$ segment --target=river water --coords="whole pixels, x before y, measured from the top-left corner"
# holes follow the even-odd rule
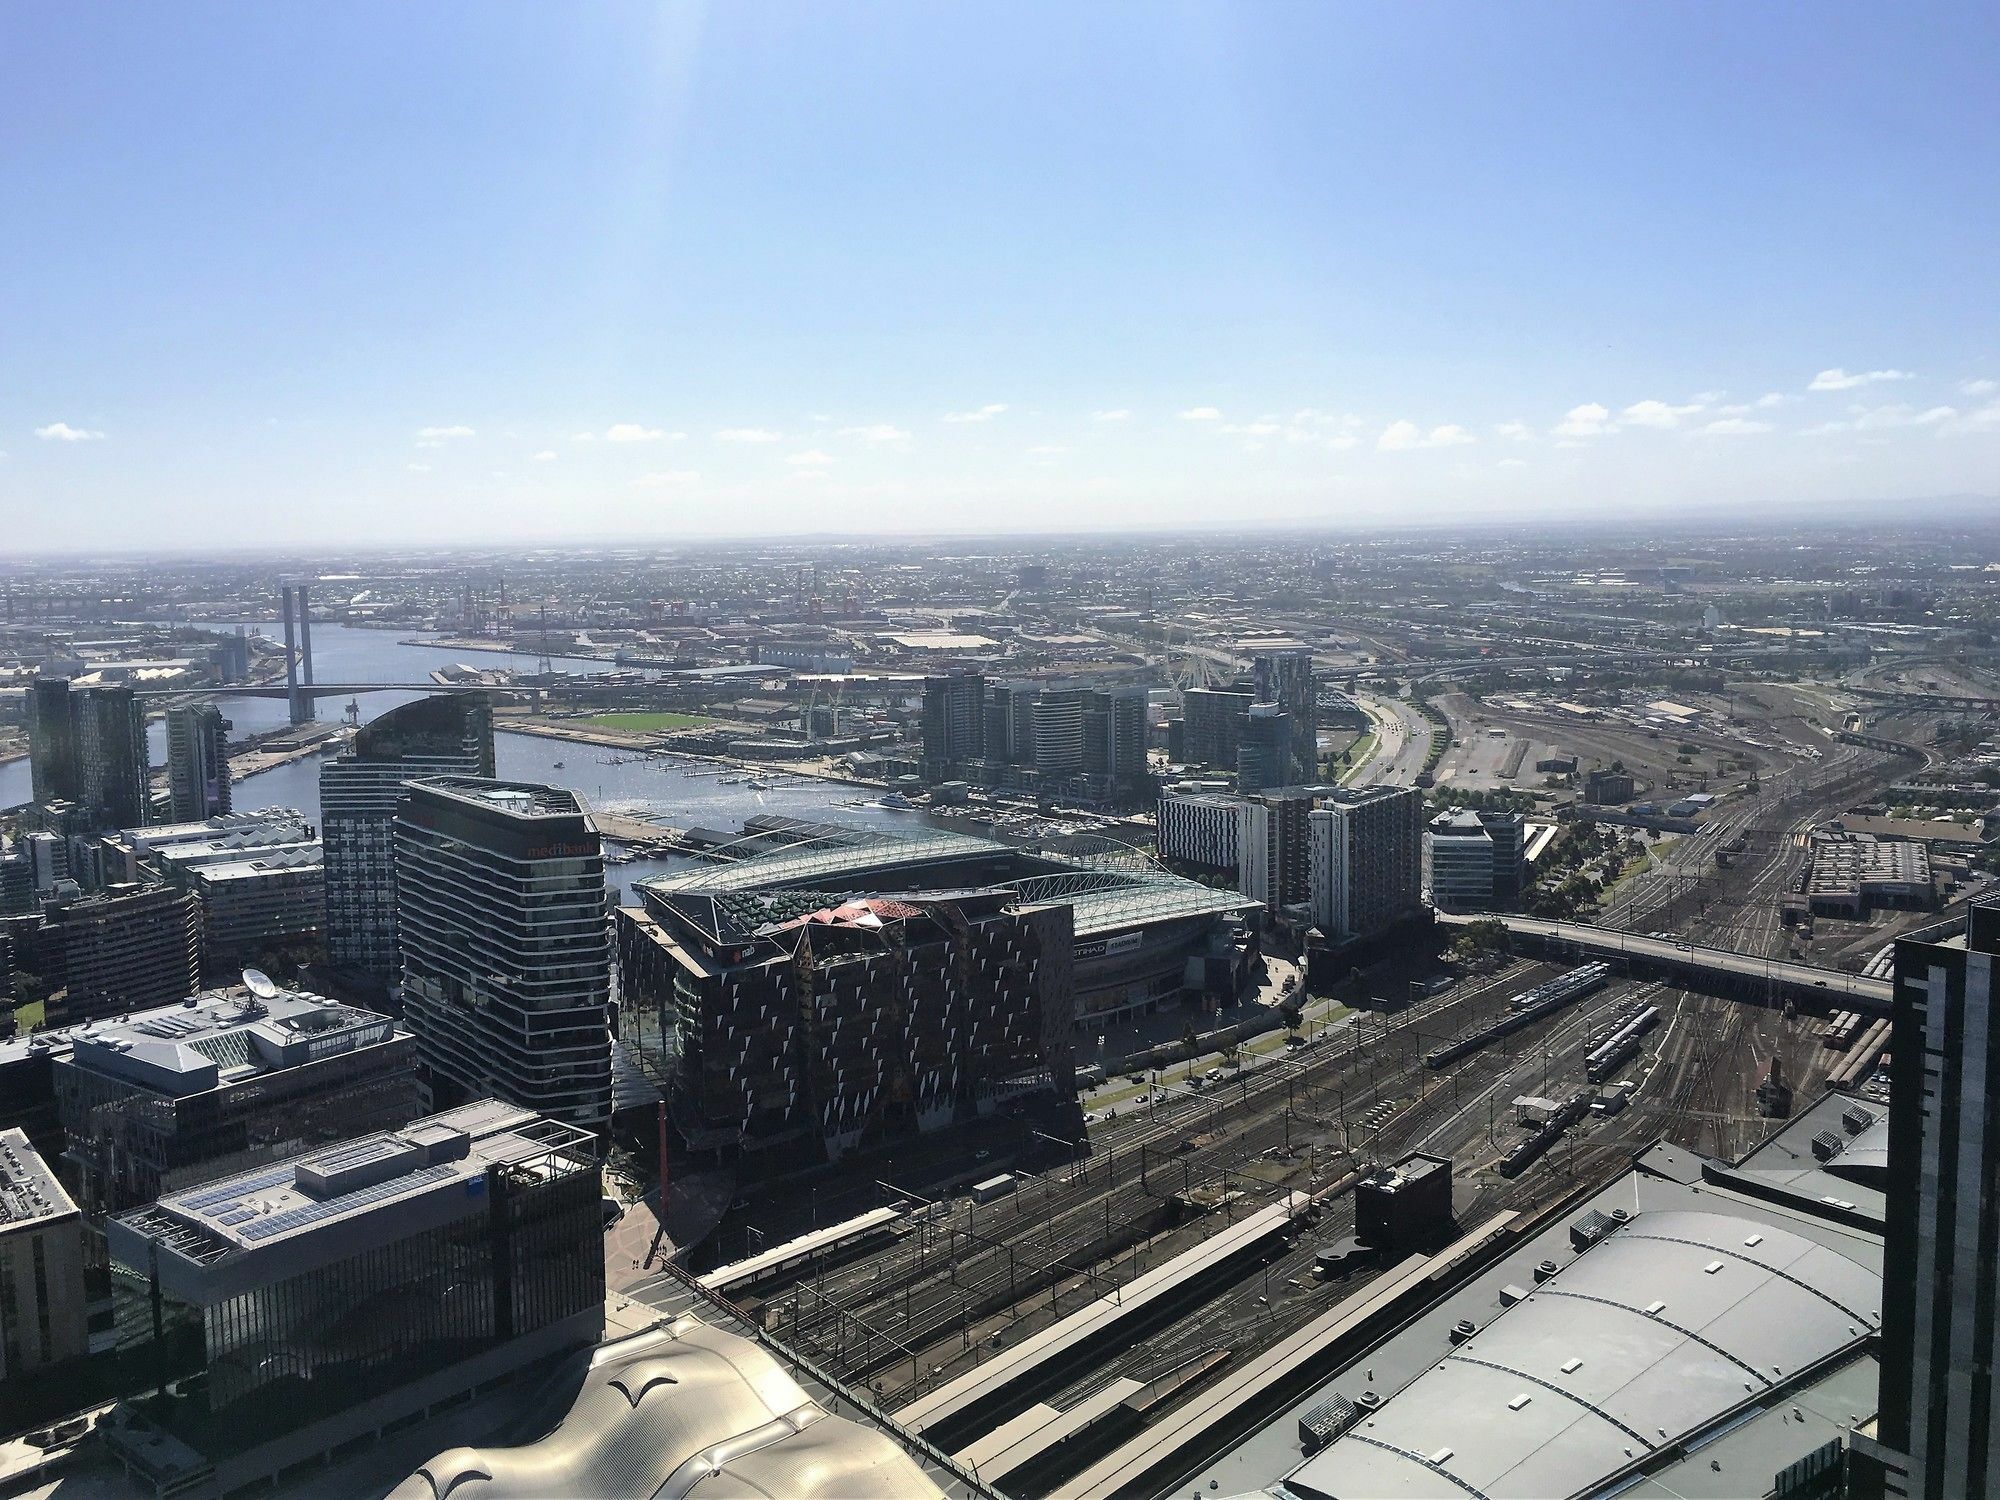
[[[782,783],[760,792],[671,761],[629,756],[605,748],[506,732],[496,735],[496,769],[501,777],[565,787],[606,811],[656,816],[673,825],[733,830],[754,813],[768,813],[852,823],[921,821],[921,814],[874,806],[870,789],[829,782]],[[423,682],[434,668],[457,664],[494,666],[512,663],[509,656],[428,645],[404,645],[411,632],[383,631],[316,623],[313,630],[315,677],[324,683]],[[318,821],[320,757],[308,757],[237,782],[232,801],[238,811],[290,806]],[[283,699],[217,698],[236,738],[286,724]],[[31,797],[29,765],[26,759],[0,766],[0,806],[18,805]],[[606,871],[621,900],[632,881],[684,865],[687,860],[638,860]],[[363,722],[421,693],[382,691],[356,696]],[[553,658],[557,671],[603,671],[604,663],[585,659]],[[153,765],[165,764],[164,724],[155,723],[149,732]],[[317,707],[320,718],[337,718],[346,705],[327,698]]]

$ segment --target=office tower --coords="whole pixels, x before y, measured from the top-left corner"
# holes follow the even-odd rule
[[[1965,947],[1905,940],[1896,943],[1891,1038],[1891,1083],[1881,1336],[1881,1394],[1874,1440],[1855,1437],[1857,1456],[1876,1481],[1864,1491],[1934,1500],[1991,1493],[2000,1480],[2000,1449],[1996,1449],[1994,1370],[2000,1351],[2000,1312],[1994,1301],[1994,1268],[2000,1257],[2000,1115],[1990,1103],[2000,1080],[2000,1018],[1994,1007],[1996,967],[2000,967],[2000,906],[1982,905],[1971,909]]]
[[[1311,781],[1317,776],[1317,705],[1312,652],[1304,647],[1259,652],[1253,659],[1253,678],[1258,702],[1274,702],[1288,715],[1290,734],[1290,768],[1283,773],[1282,781],[1297,783]]]
[[[1327,791],[1310,814],[1310,881],[1314,923],[1330,941],[1341,942],[1372,936],[1418,914],[1421,904],[1424,841],[1423,794],[1416,789],[1385,786]]]
[[[1083,723],[1085,691],[1073,688],[1052,688],[1041,691],[1033,702],[1033,762],[1040,776],[1060,778],[1083,770]]]
[[[984,676],[977,673],[964,672],[930,676],[925,679],[922,717],[923,771],[928,779],[947,779],[956,774],[956,768],[986,755],[986,700]]]
[[[198,908],[193,896],[166,887],[115,885],[98,894],[45,907],[44,925],[57,929],[52,938],[62,955],[66,995],[60,1007],[50,1004],[50,1024],[65,1024],[184,999],[197,989],[199,938]]]
[[[167,713],[169,818],[173,822],[192,822],[231,812],[231,797],[227,745],[228,722],[214,704],[191,704],[172,707]]]
[[[1236,768],[1244,722],[1255,696],[1249,689],[1233,688],[1191,688],[1182,693],[1183,751],[1187,763],[1232,771]]]
[[[1432,818],[1425,832],[1425,884],[1434,904],[1441,910],[1460,912],[1507,910],[1518,905],[1524,882],[1525,819],[1519,814],[1480,813],[1467,809],[1449,809]]]
[[[600,1173],[591,1136],[529,1112],[489,1100],[176,1192],[107,1221],[108,1254],[148,1288],[155,1321],[190,1319],[200,1332],[203,1379],[147,1399],[144,1421],[122,1412],[98,1429],[113,1455],[147,1476],[161,1493],[229,1493],[337,1449],[602,1337],[605,1287]]]
[[[492,1096],[592,1129],[606,1125],[610,1111],[610,939],[604,866],[597,826],[572,793],[550,787],[480,778],[443,777],[412,784],[395,821],[399,931],[403,957],[403,1004],[434,1104]]]
[[[30,685],[26,702],[27,730],[30,748],[32,796],[37,803],[78,800],[79,787],[69,683],[66,678],[38,678]]]
[[[1236,765],[1239,789],[1245,795],[1296,783],[1291,773],[1293,749],[1291,720],[1289,715],[1275,703],[1257,703],[1250,707],[1242,727]]]
[[[22,1392],[24,1379],[33,1371],[87,1354],[82,1215],[21,1129],[0,1130],[0,1408],[10,1405],[8,1391]]]
[[[441,775],[492,776],[495,768],[491,704],[481,695],[436,695],[396,707],[359,729],[347,753],[321,764],[320,785],[329,958],[333,964],[386,988],[400,977],[400,958],[397,945],[393,820],[407,781]]]
[[[73,690],[66,679],[37,679],[28,699],[32,789],[38,804],[70,803],[77,807],[80,832],[140,826],[148,820],[148,758],[144,713],[129,686],[109,686]]]
[[[80,1196],[93,1216],[142,1204],[182,1186],[374,1130],[399,1128],[420,1112],[413,1040],[387,1017],[301,991],[239,983],[70,1036],[52,1062],[51,1085]]]
[[[1062,1098],[1071,1094],[1076,939],[1072,909],[1067,904],[1020,902],[1004,888],[842,896],[776,889],[679,893],[640,886],[643,908],[618,911],[621,969],[630,999],[670,1011],[678,1039],[676,1119],[693,1146],[794,1163],[837,1157],[866,1142],[947,1126],[1022,1094],[1054,1087]]]

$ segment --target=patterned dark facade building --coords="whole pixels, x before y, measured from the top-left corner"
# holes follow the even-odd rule
[[[696,1149],[799,1160],[828,1156],[988,1113],[1012,1097],[1052,1088],[1066,1098],[1073,1090],[1073,926],[1068,905],[1023,903],[1009,888],[865,895],[786,890],[661,892],[640,887],[643,906],[619,911],[619,945],[628,1005],[656,1005],[679,1050],[674,1114],[679,1131]]]

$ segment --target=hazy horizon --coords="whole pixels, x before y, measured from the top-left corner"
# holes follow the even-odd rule
[[[5,152],[18,229],[0,296],[0,535],[9,554],[292,547],[644,543],[816,536],[992,536],[1744,517],[1989,504],[2000,491],[2000,332],[1992,293],[2000,15],[1965,7],[1609,11],[1578,5],[1381,7],[695,7],[259,9],[196,4],[159,12],[89,5],[0,16]]]

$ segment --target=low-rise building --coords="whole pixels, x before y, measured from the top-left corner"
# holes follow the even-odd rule
[[[303,992],[281,989],[253,975],[256,991],[244,985],[209,992],[114,1023],[98,1023],[50,1040],[49,1082],[80,1193],[92,1213],[118,1211],[219,1171],[245,1167],[375,1129],[399,1127],[419,1111],[412,1039],[388,1017]]]
[[[1925,844],[1821,833],[1813,839],[1811,868],[1806,892],[1809,908],[1814,914],[1858,918],[1872,908],[1882,906],[1925,908],[1935,904],[1936,892],[1929,850]]]
[[[207,1487],[224,1494],[384,1430],[447,1399],[599,1340],[604,1324],[605,1263],[601,1240],[601,1185],[595,1140],[588,1133],[497,1101],[487,1100],[163,1197],[107,1222],[110,1259],[144,1281],[155,1303],[189,1309],[202,1326],[205,1377],[176,1394],[121,1408],[98,1429],[117,1458],[162,1494]]]

